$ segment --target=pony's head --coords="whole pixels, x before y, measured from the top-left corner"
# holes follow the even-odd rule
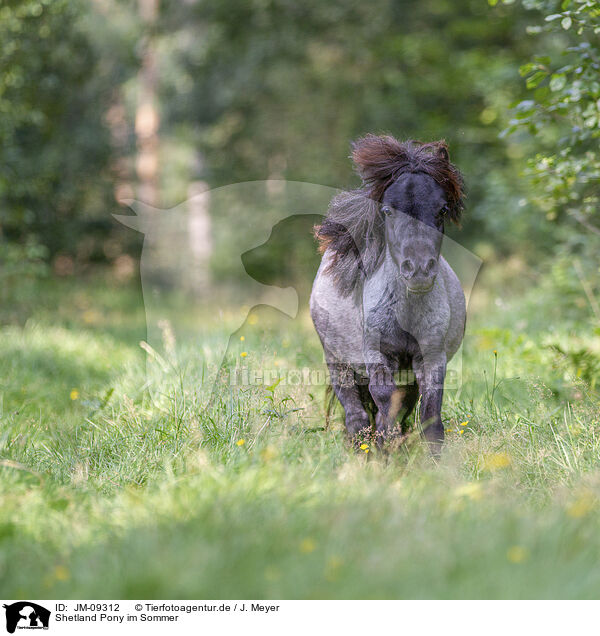
[[[380,203],[380,212],[383,218],[385,243],[409,291],[422,294],[432,288],[439,269],[439,260],[445,220],[458,223],[463,206],[462,177],[456,168],[450,163],[447,145],[443,141],[428,143],[411,141],[402,143],[391,137],[370,135],[354,143],[352,156],[357,170],[370,192],[370,197]]]
[[[463,207],[463,179],[457,168],[450,162],[447,146],[444,141],[425,143],[414,141],[401,142],[390,136],[369,135],[352,143],[352,157],[355,167],[363,182],[363,188],[353,193],[340,195],[332,201],[327,219],[316,231],[323,250],[331,247],[334,253],[333,267],[338,268],[340,285],[346,292],[354,287],[361,274],[369,275],[379,264],[387,248],[409,290],[417,293],[429,291],[435,281],[445,222],[450,221],[458,224]]]

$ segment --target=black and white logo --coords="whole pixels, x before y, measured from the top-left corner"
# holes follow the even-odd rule
[[[6,628],[9,633],[14,633],[16,629],[48,629],[49,621],[51,612],[45,608],[35,603],[28,601],[20,601],[8,605],[4,604],[6,615]]]

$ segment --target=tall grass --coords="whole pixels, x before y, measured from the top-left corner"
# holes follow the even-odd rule
[[[597,395],[565,370],[543,342],[547,335],[527,297],[506,297],[502,306],[482,295],[471,317],[463,354],[463,383],[446,395],[443,412],[448,440],[439,466],[433,463],[416,433],[393,453],[352,452],[345,443],[341,412],[325,427],[322,386],[278,384],[234,387],[219,385],[210,400],[202,389],[205,368],[194,349],[180,352],[178,366],[167,373],[151,356],[147,374],[140,340],[145,340],[142,300],[128,288],[109,289],[93,279],[85,284],[47,283],[33,312],[0,329],[0,588],[4,597],[67,598],[226,598],[230,597],[357,598],[595,597],[598,588],[600,453]],[[258,312],[231,338],[226,365],[271,368],[320,367],[322,354],[306,316],[290,323],[265,310]]]

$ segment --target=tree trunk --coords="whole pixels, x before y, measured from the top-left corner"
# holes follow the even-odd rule
[[[159,0],[138,0],[138,4],[140,16],[146,27],[146,31],[142,48],[142,63],[138,78],[138,95],[135,125],[138,152],[136,164],[136,168],[138,179],[138,199],[153,207],[157,207],[159,200],[158,192],[159,142],[158,136],[159,118],[156,102],[156,54],[153,30],[158,12]]]

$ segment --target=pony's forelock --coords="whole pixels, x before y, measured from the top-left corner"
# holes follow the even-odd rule
[[[356,170],[361,178],[370,198],[380,202],[386,189],[403,173],[420,172],[431,176],[444,190],[448,204],[448,218],[458,224],[464,205],[464,183],[460,170],[449,161],[448,146],[444,140],[426,143],[414,140],[401,142],[389,135],[376,135],[370,134],[353,142],[351,156]]]

